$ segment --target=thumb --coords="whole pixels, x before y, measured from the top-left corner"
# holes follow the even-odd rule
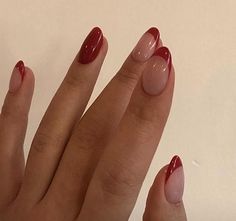
[[[184,187],[184,175],[183,166],[181,160],[178,156],[174,156],[171,161],[170,164],[162,168],[157,175],[151,188],[149,192],[145,211],[143,217],[143,221],[187,221],[186,215],[182,199]]]

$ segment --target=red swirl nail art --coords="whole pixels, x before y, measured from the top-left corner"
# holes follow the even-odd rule
[[[20,62],[19,60],[15,66],[15,69],[16,67],[19,71],[23,80],[25,73],[25,68],[24,63],[21,59]]]
[[[172,63],[172,59],[171,54],[168,48],[166,47],[161,47],[157,49],[153,55],[154,56],[159,56],[166,60],[169,70],[169,72],[171,71]]]
[[[168,179],[171,175],[177,168],[182,166],[182,163],[180,157],[176,155],[176,156],[173,157],[169,165],[167,170],[166,177],[165,181],[169,180]]]

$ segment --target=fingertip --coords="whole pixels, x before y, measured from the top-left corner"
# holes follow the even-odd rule
[[[81,68],[85,68],[85,69],[90,67],[93,66],[96,68],[98,67],[96,66],[101,66],[103,63],[107,53],[108,49],[108,42],[105,36],[103,34],[102,38],[101,43],[102,41],[101,47],[100,45],[98,52],[96,53],[96,57],[94,54],[92,58],[89,57],[89,55],[85,55],[88,57],[88,61],[85,59],[86,61],[83,60],[84,58],[82,58],[82,61],[81,60],[82,55],[81,54],[83,51],[82,47],[76,56],[72,64],[72,68],[75,68],[76,70],[80,67]]]
[[[104,36],[103,37],[103,46],[102,46],[104,51],[107,52],[108,48],[109,47],[107,38]]]
[[[165,195],[165,191],[166,177],[169,165],[169,164],[162,167],[162,168],[158,173],[156,176],[152,185],[149,192],[145,211],[144,216],[144,221],[149,220],[168,220],[166,219],[170,218],[177,221],[181,220],[182,221],[188,220],[187,219],[182,199],[180,202],[176,203],[172,203],[168,202]]]
[[[32,69],[26,66],[25,68],[26,74],[24,77],[25,77],[29,80],[31,81],[35,81],[35,77],[33,72]]]
[[[14,124],[16,120],[21,119],[25,120],[25,118],[27,118],[31,103],[34,89],[34,80],[35,82],[33,71],[29,68],[22,65],[24,65],[23,61],[20,60],[15,67],[12,72],[11,77],[9,83],[9,89],[5,97],[1,112],[1,115],[6,117],[7,118],[14,119]]]
[[[160,37],[158,44],[157,49],[163,46],[163,42],[161,38]]]
[[[168,100],[169,106],[168,105],[166,111],[168,112],[170,109],[170,105],[172,104],[172,100],[174,92],[175,80],[175,69],[173,64],[172,62],[169,74],[167,83],[166,84],[165,88],[161,94],[160,93],[159,98],[160,102],[162,99],[163,101]]]
[[[103,42],[100,53],[98,57],[100,57],[100,60],[104,60],[106,56],[108,49],[108,42],[105,36],[103,36]]]
[[[11,98],[12,102],[17,103],[23,107],[27,109],[26,113],[29,110],[33,95],[34,91],[35,83],[35,77],[33,72],[32,69],[26,66],[23,68],[25,69],[24,73],[20,87],[17,91],[13,92],[9,91],[8,93]],[[14,101],[12,100],[13,98],[14,100]]]
[[[151,200],[155,202],[156,201],[160,199],[160,198],[164,200],[165,200],[164,189],[166,175],[168,167],[168,165],[165,165],[165,166],[161,168],[159,172],[157,174],[153,182],[152,187],[152,193],[151,197],[155,196],[159,196],[157,197],[155,197]]]
[[[167,168],[168,168],[168,165],[166,165],[159,171],[155,177],[153,182],[149,190],[147,199],[145,211],[143,215],[143,219],[144,221],[155,220],[159,220],[160,218],[160,214],[161,216],[164,211],[163,210],[163,203],[167,203],[165,199],[164,192],[164,186]],[[160,210],[161,212],[161,213],[159,212]]]
[[[35,84],[35,77],[33,72],[32,69],[26,66],[25,69],[25,74],[23,80],[22,85],[20,89],[20,90],[19,94],[22,90],[23,93],[27,91],[27,93],[33,93]]]

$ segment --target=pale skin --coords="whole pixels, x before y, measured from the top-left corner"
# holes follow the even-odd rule
[[[76,58],[72,63],[61,84],[46,111],[33,139],[26,164],[24,160],[23,146],[28,120],[28,116],[34,89],[34,75],[31,69],[26,66],[26,72],[21,87],[15,92],[8,91],[2,108],[0,119],[0,221],[53,221],[127,221],[133,209],[146,174],[161,138],[170,111],[174,87],[175,76],[173,63],[168,81],[162,93],[157,96],[148,95],[143,89],[140,79],[147,63],[134,60],[130,54],[120,69],[85,113],[85,109],[94,87],[108,49],[107,41],[104,36],[102,48],[95,60],[88,64],[78,63]],[[144,215],[139,219],[145,221],[187,221],[182,199],[177,203],[169,203],[166,199],[164,190],[167,164],[158,173],[149,192]],[[162,47],[162,41],[157,46]]]

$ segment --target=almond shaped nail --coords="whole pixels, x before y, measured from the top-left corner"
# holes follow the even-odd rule
[[[16,67],[19,71],[23,80],[25,73],[25,66],[23,61],[21,60],[19,60],[15,66],[15,69]]]
[[[98,27],[96,27],[92,29],[92,30],[88,35],[84,41],[81,47],[79,54],[78,62],[79,62],[83,64],[87,64],[95,60],[97,56],[98,55],[103,43],[103,34],[100,28]]]
[[[9,83],[9,90],[10,92],[14,92],[18,90],[20,87],[22,83],[25,73],[25,68],[24,63],[21,59],[20,61],[18,61],[13,70],[12,73]]]
[[[184,188],[184,175],[183,166],[181,160],[179,156],[174,156],[171,161],[168,167],[166,175],[165,184],[165,195],[168,202],[175,204],[181,201],[182,199]]]
[[[140,39],[132,52],[132,56],[134,60],[141,62],[145,62],[146,61],[152,56],[155,51],[158,44],[160,38],[160,34],[157,28],[153,27],[148,30],[148,31],[144,33]]]
[[[165,88],[169,78],[169,72],[170,74],[169,67],[169,63],[171,62],[169,50],[164,47],[160,47],[162,48],[157,49],[155,53],[153,55],[148,61],[143,72],[142,77],[142,83],[144,91],[150,95],[160,95],[163,91]],[[166,54],[168,51],[168,57]]]
[[[161,47],[157,49],[153,55],[154,56],[159,56],[163,58],[166,62],[168,64],[169,72],[171,71],[172,63],[172,59],[171,54],[168,48],[166,47]]]

